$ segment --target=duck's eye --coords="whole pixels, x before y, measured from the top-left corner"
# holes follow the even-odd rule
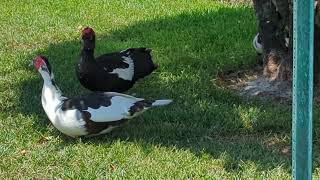
[[[41,70],[45,71],[49,73],[49,71],[47,67],[43,66],[41,66]]]

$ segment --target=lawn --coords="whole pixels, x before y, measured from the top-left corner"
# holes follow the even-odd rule
[[[252,39],[256,33],[256,22],[251,3],[241,3],[235,4],[210,0],[165,0],[71,1],[45,1],[34,1],[5,1],[0,3],[0,23],[2,28],[0,38],[0,178],[20,179],[25,178],[46,179],[50,178],[75,179],[94,178],[167,179],[205,178],[220,179],[289,179],[291,175],[291,153],[286,151],[291,148],[291,106],[277,103],[263,103],[257,100],[248,101],[216,83],[217,72],[248,67],[259,62],[251,45]],[[97,36],[96,55],[108,52],[143,46],[151,48],[154,61],[160,66],[153,74],[137,83],[128,93],[139,97],[154,98],[172,98],[175,102],[169,106],[152,110],[133,120],[109,134],[93,138],[68,138],[53,127],[42,109],[40,98],[43,81],[36,71],[27,67],[35,55],[40,54],[47,55],[53,67],[57,84],[66,96],[75,96],[87,92],[76,79],[74,68],[75,60],[80,51],[79,36],[79,28],[87,25],[93,27]],[[314,160],[314,177],[320,179],[319,124],[320,114],[317,108],[314,116],[316,120],[314,138],[315,149]]]

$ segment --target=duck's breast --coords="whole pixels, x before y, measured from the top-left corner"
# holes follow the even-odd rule
[[[85,121],[81,118],[81,114],[79,110],[75,109],[71,110],[64,111],[60,110],[57,113],[56,119],[53,124],[55,127],[63,133],[73,137],[87,135],[88,133],[85,128]]]

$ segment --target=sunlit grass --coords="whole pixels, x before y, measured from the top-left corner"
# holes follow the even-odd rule
[[[117,1],[36,1],[32,3],[25,1],[4,1],[0,5],[2,31],[0,37],[0,178],[36,178],[45,179],[53,177],[58,178],[96,178],[167,179],[180,178],[247,179],[290,179],[290,157],[281,150],[290,145],[291,114],[289,106],[273,104],[269,105],[258,102],[247,102],[232,92],[216,84],[214,80],[218,72],[225,69],[234,69],[248,67],[256,62],[255,53],[251,46],[251,41],[256,32],[255,19],[253,9],[246,3],[233,4],[209,0],[176,1],[164,0],[155,1],[146,0]],[[43,54],[49,57],[58,85],[67,96],[74,96],[87,91],[76,80],[74,69],[74,62],[79,53],[79,28],[87,25],[93,27],[97,36],[97,45],[96,54],[143,46],[151,48],[155,63],[160,65],[158,70],[148,77],[138,82],[128,94],[150,98],[171,98],[175,100],[172,105],[150,111],[108,135],[93,138],[71,139],[58,132],[49,122],[40,104],[42,80],[36,72],[26,66],[36,54]],[[280,139],[275,145],[268,145],[269,139]],[[315,171],[319,178],[319,169]],[[319,119],[319,113],[314,116]]]

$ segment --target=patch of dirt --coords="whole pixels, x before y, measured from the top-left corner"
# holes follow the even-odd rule
[[[292,100],[292,83],[288,81],[271,81],[267,78],[263,77],[262,73],[263,71],[262,65],[255,65],[246,69],[232,70],[227,71],[219,73],[217,77],[216,82],[226,88],[236,92],[241,96],[248,98],[256,97],[265,102],[269,102],[271,101],[280,103],[291,104]],[[314,91],[314,101],[318,104],[320,104],[320,88],[316,87]]]
[[[278,137],[271,137],[269,138],[263,142],[263,145],[267,148],[273,151],[280,153],[282,155],[287,156],[291,156],[291,146],[289,146],[287,141],[283,139],[279,139]]]

